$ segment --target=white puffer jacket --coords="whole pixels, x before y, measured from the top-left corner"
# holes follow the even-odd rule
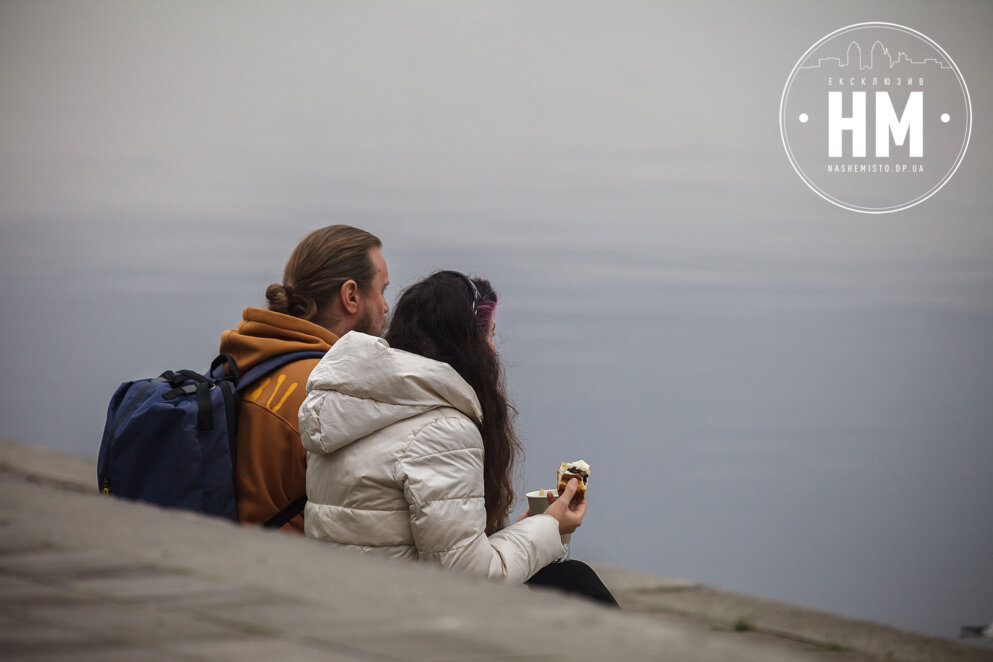
[[[420,559],[481,576],[522,582],[563,553],[556,519],[544,514],[530,517],[487,537],[485,527],[482,438],[474,422],[482,419],[481,407],[472,388],[447,364],[389,347],[385,340],[352,331],[338,340],[312,373],[307,384],[308,395],[299,412],[301,438],[308,453],[305,534],[344,547],[393,558]]]

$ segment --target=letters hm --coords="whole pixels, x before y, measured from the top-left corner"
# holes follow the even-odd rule
[[[924,153],[923,144],[924,115],[923,110],[923,91],[911,91],[902,113],[898,117],[887,91],[875,91],[875,157],[889,158],[891,135],[895,145],[902,146],[909,139],[909,157],[922,158]],[[843,91],[828,91],[828,157],[843,157],[843,133],[851,131],[852,157],[866,157],[867,146],[866,91],[852,91],[852,114],[848,117],[843,116]]]

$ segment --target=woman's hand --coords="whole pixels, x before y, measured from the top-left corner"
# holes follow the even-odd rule
[[[568,483],[562,495],[553,501],[553,496],[549,494],[550,505],[544,513],[554,517],[559,522],[559,531],[561,535],[571,534],[581,525],[586,509],[586,502],[585,497],[573,503],[573,499],[578,488],[578,479],[573,478]]]

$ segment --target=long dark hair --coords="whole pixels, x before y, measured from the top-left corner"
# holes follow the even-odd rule
[[[489,325],[498,297],[488,281],[481,278],[473,278],[480,296],[475,316],[473,312],[473,294],[466,280],[457,273],[438,272],[406,289],[394,308],[391,322],[385,337],[390,346],[450,364],[474,390],[482,406],[483,423],[479,426],[484,446],[484,489],[487,518],[486,533],[490,535],[506,526],[508,513],[514,501],[512,478],[514,464],[521,451],[521,445],[515,433],[511,414],[513,410],[508,407],[500,362],[488,339]]]

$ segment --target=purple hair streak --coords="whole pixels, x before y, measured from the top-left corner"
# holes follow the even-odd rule
[[[476,320],[481,329],[488,333],[492,321],[494,319],[497,307],[497,301],[488,301],[482,302],[477,306]]]

